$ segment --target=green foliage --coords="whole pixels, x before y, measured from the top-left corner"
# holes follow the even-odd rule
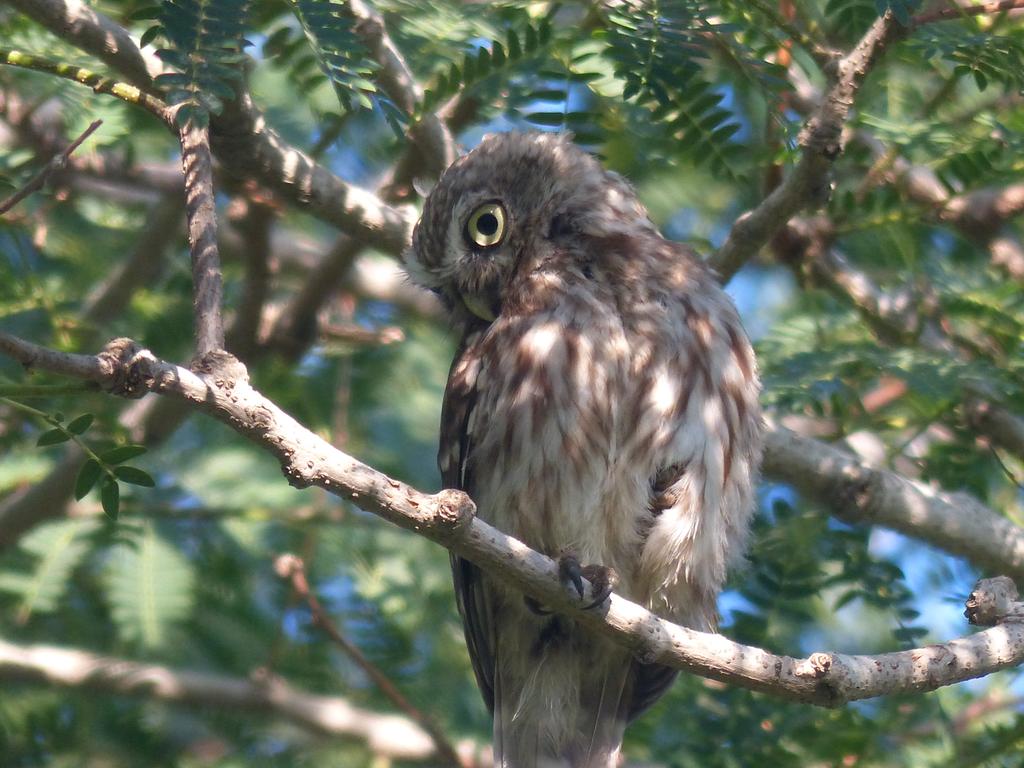
[[[143,42],[151,40],[158,35],[166,40],[168,46],[158,50],[158,57],[177,72],[160,74],[155,83],[165,91],[168,103],[179,107],[175,117],[180,127],[191,121],[200,126],[207,124],[210,114],[220,114],[224,100],[235,98],[236,88],[242,77],[243,50],[249,0],[163,0],[159,9],[158,24],[148,31]]]
[[[499,75],[511,70],[525,59],[538,61],[537,54],[551,42],[551,26],[545,18],[536,24],[526,24],[522,30],[508,29],[504,40],[491,40],[488,45],[478,47],[466,53],[460,63],[451,63],[446,70],[439,73],[425,89],[422,111],[433,110],[458,93],[475,85],[493,75]]]
[[[734,162],[740,151],[739,145],[730,140],[740,128],[730,111],[722,107],[724,96],[705,75],[705,64],[709,56],[709,40],[715,35],[728,33],[728,28],[707,19],[700,3],[683,0],[663,3],[625,2],[609,11],[608,55],[615,64],[617,76],[624,81],[622,99],[631,100],[650,110],[652,119],[670,131],[680,153],[690,162],[708,162],[713,171],[736,177],[744,175]]]
[[[35,614],[57,611],[71,583],[71,574],[90,550],[89,534],[96,529],[96,522],[88,520],[67,520],[43,524],[23,538],[18,547],[32,558],[29,572],[14,570],[0,570],[0,591],[10,592],[18,597],[19,603],[16,612],[17,621],[22,624]]]
[[[1024,32],[1018,28],[1011,34],[993,34],[989,32],[971,32],[953,25],[927,27],[923,32],[915,36],[913,44],[925,59],[940,58],[953,64],[953,74],[957,76],[971,76],[980,91],[985,91],[990,82],[1000,83],[1018,90],[1024,89]]]
[[[326,77],[345,111],[355,108],[372,108],[374,101],[382,104],[387,103],[392,115],[397,109],[378,92],[372,78],[378,65],[369,56],[363,44],[353,29],[356,21],[347,3],[334,0],[292,0],[290,4],[295,18],[299,22],[302,34],[287,24],[280,25],[267,39],[264,45],[264,54],[277,58],[286,65],[295,84],[305,90],[315,86],[320,78]]]
[[[176,637],[173,628],[189,615],[192,607],[195,578],[193,567],[175,545],[160,535],[155,524],[145,523],[140,526],[121,526],[118,542],[109,553],[106,568],[106,593],[118,635],[122,641],[150,650],[168,647]]]
[[[77,473],[74,485],[74,498],[81,501],[99,482],[102,507],[111,520],[118,517],[120,506],[120,495],[119,482],[145,487],[153,487],[156,483],[149,474],[139,468],[128,466],[117,466],[130,459],[143,455],[147,449],[139,445],[123,445],[97,453],[81,438],[93,423],[94,417],[91,413],[82,414],[64,425],[64,415],[58,412],[52,415],[7,398],[0,398],[1,402],[45,421],[52,426],[46,431],[41,433],[36,440],[36,447],[46,447],[74,441],[88,457]]]
[[[277,460],[200,415],[181,423],[169,399],[124,400],[82,390],[0,358],[0,520],[41,482],[61,485],[70,499],[0,552],[0,642],[24,645],[59,645],[240,680],[274,679],[378,714],[396,708],[311,621],[310,612],[272,571],[277,554],[298,553],[328,614],[414,704],[433,715],[452,739],[486,743],[491,725],[470,669],[444,550],[316,489],[297,491],[282,478]],[[153,18],[170,72],[159,81],[187,118],[202,119],[231,97],[245,71],[255,106],[284,142],[314,150],[323,167],[364,187],[376,186],[410,147],[385,128],[389,116],[405,133],[429,112],[447,111],[465,148],[487,131],[516,129],[567,131],[632,181],[659,228],[709,255],[742,212],[757,203],[797,159],[805,93],[830,81],[817,62],[830,47],[847,50],[887,8],[901,18],[922,12],[919,2],[854,0],[786,4],[719,0],[581,3],[382,0],[374,5],[426,96],[414,115],[398,115],[381,95],[380,69],[363,45],[344,1],[169,2],[148,11],[140,0],[105,0],[100,7],[139,35]],[[865,302],[817,277],[809,256],[795,264],[786,243],[763,252],[730,286],[757,342],[765,405],[784,423],[862,450],[866,460],[938,492],[967,492],[1021,525],[1024,459],[979,433],[963,404],[976,391],[1018,415],[1024,413],[1024,303],[1020,280],[990,256],[986,225],[961,230],[941,203],[919,201],[910,183],[925,177],[940,193],[963,197],[1019,184],[1024,167],[1023,28],[1013,17],[985,15],[919,27],[889,50],[858,93],[845,153],[835,162],[833,199],[804,222],[827,224],[825,241],[887,298],[910,302],[903,326],[870,319]],[[140,237],[178,192],[149,182],[178,173],[175,138],[147,113],[41,73],[0,70],[5,111],[26,103],[48,138],[70,140],[97,116],[105,125],[74,157],[90,170],[68,169],[0,221],[0,327],[64,352],[94,353],[106,338],[129,334],[169,361],[191,358],[191,279],[183,227],[159,248],[136,254]],[[894,651],[967,633],[959,604],[979,573],[973,565],[876,526],[839,523],[829,507],[765,480],[746,566],[735,571],[720,603],[724,635],[783,653]],[[1018,764],[1022,731],[1019,673],[1008,672],[927,695],[894,696],[825,711],[686,675],[627,732],[629,764],[744,768],[854,765],[881,768]],[[441,398],[456,340],[447,324],[384,279],[394,260],[375,253],[342,279],[319,317],[374,333],[398,327],[403,338],[388,344],[326,343],[284,351],[264,337],[245,361],[254,385],[298,420],[360,459],[428,492],[437,488],[436,443]],[[308,733],[280,717],[4,680],[0,685],[0,764],[14,768],[65,766],[372,766],[383,762],[362,741]],[[288,305],[339,232],[311,217],[281,189],[271,192],[244,175],[218,180],[218,215],[228,318],[249,289],[245,264],[261,249],[254,211],[266,203],[271,252],[265,320]],[[23,127],[0,133],[0,177],[7,195],[37,173],[54,154]],[[98,70],[104,65],[7,8],[0,8],[6,44]],[[129,260],[153,269],[114,318],[97,322],[90,300]],[[811,87],[795,90],[774,63],[788,55]],[[1022,218],[1000,219],[998,235],[1011,244],[1024,239]],[[244,33],[264,45],[243,58]]]

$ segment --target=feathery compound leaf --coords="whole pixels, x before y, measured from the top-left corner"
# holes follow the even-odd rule
[[[191,610],[194,584],[194,575],[191,563],[158,534],[155,525],[147,523],[127,541],[113,548],[106,573],[106,590],[115,624],[122,639],[152,649],[166,645],[169,639],[168,629],[175,623],[185,618]]]
[[[356,20],[347,4],[333,0],[292,0],[291,5],[313,52],[320,70],[328,79],[345,110],[372,108],[374,99],[383,100],[372,81],[377,65],[353,31]],[[284,45],[289,36],[279,31],[280,39],[274,41],[280,53],[285,53]],[[293,63],[293,70],[306,67],[301,53]],[[292,55],[299,53],[294,44],[287,52]]]
[[[609,13],[609,25],[605,35],[608,57],[614,62],[616,76],[623,81],[623,97],[653,110],[655,120],[669,125],[673,130],[682,154],[695,163],[707,163],[716,171],[734,178],[742,176],[732,160],[742,148],[729,139],[739,128],[730,111],[720,106],[723,97],[714,91],[702,71],[709,54],[707,33],[716,29],[701,4],[692,0],[659,3],[646,0],[625,0]]]
[[[549,19],[545,18],[525,25],[522,30],[508,29],[504,43],[493,39],[488,45],[466,53],[462,61],[462,67],[452,63],[446,71],[439,74],[425,90],[422,112],[429,112],[458,93],[487,81],[509,75],[512,66],[522,66],[526,60],[538,58],[552,41],[552,31]]]
[[[927,59],[935,57],[944,59],[954,64],[954,72],[960,76],[971,75],[979,89],[984,91],[991,81],[1019,90],[1024,89],[1024,35],[1017,29],[1014,34],[1000,35],[968,31],[958,24],[929,25],[916,34],[909,44]]]
[[[18,546],[36,558],[33,570],[28,574],[9,571],[0,573],[0,590],[18,593],[21,597],[18,615],[20,621],[25,621],[34,613],[54,611],[68,586],[71,572],[80,562],[90,548],[86,536],[96,528],[96,522],[91,520],[65,520],[41,525],[23,538]]]
[[[155,80],[157,85],[166,90],[168,103],[181,106],[175,118],[180,126],[191,120],[205,125],[209,113],[218,114],[222,108],[224,98],[234,98],[236,85],[242,77],[243,48],[246,43],[243,37],[248,16],[249,0],[164,0],[160,8],[158,32],[168,42],[168,47],[156,51],[159,58],[179,72],[159,75]]]

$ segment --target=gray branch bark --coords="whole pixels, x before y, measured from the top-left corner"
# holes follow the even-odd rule
[[[280,678],[246,679],[143,663],[66,648],[43,645],[20,645],[0,639],[0,681],[41,683],[64,688],[74,688],[110,694],[145,697],[177,705],[210,706],[235,711],[263,713],[283,718],[316,733],[351,738],[363,741],[371,752],[393,759],[425,760],[435,756],[434,745],[427,733],[406,717],[365,710],[340,697],[311,694],[294,688]]]
[[[431,495],[394,480],[338,450],[302,426],[250,386],[244,365],[225,353],[212,353],[203,358],[203,369],[195,372],[160,360],[128,339],[115,339],[97,356],[60,354],[0,332],[0,350],[23,364],[94,381],[110,393],[135,398],[152,391],[185,401],[231,427],[279,459],[285,477],[296,487],[318,486],[392,522],[436,542],[549,606],[630,649],[638,658],[792,700],[828,706],[896,692],[925,691],[991,673],[1024,662],[1024,625],[1016,611],[998,626],[944,644],[876,656],[819,653],[803,659],[781,656],[716,635],[697,632],[669,622],[614,594],[600,611],[585,610],[593,590],[580,599],[562,584],[557,563],[475,517],[475,505],[464,493],[448,490]]]

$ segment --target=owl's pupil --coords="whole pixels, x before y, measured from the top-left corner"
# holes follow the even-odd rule
[[[497,217],[491,213],[487,213],[480,216],[477,222],[477,229],[483,236],[490,237],[496,233],[499,225]]]

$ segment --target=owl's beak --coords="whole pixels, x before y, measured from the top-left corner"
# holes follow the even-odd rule
[[[500,310],[500,302],[491,300],[493,299],[485,293],[461,292],[460,290],[460,295],[464,304],[473,314],[487,322],[492,322],[496,319],[497,315]]]

